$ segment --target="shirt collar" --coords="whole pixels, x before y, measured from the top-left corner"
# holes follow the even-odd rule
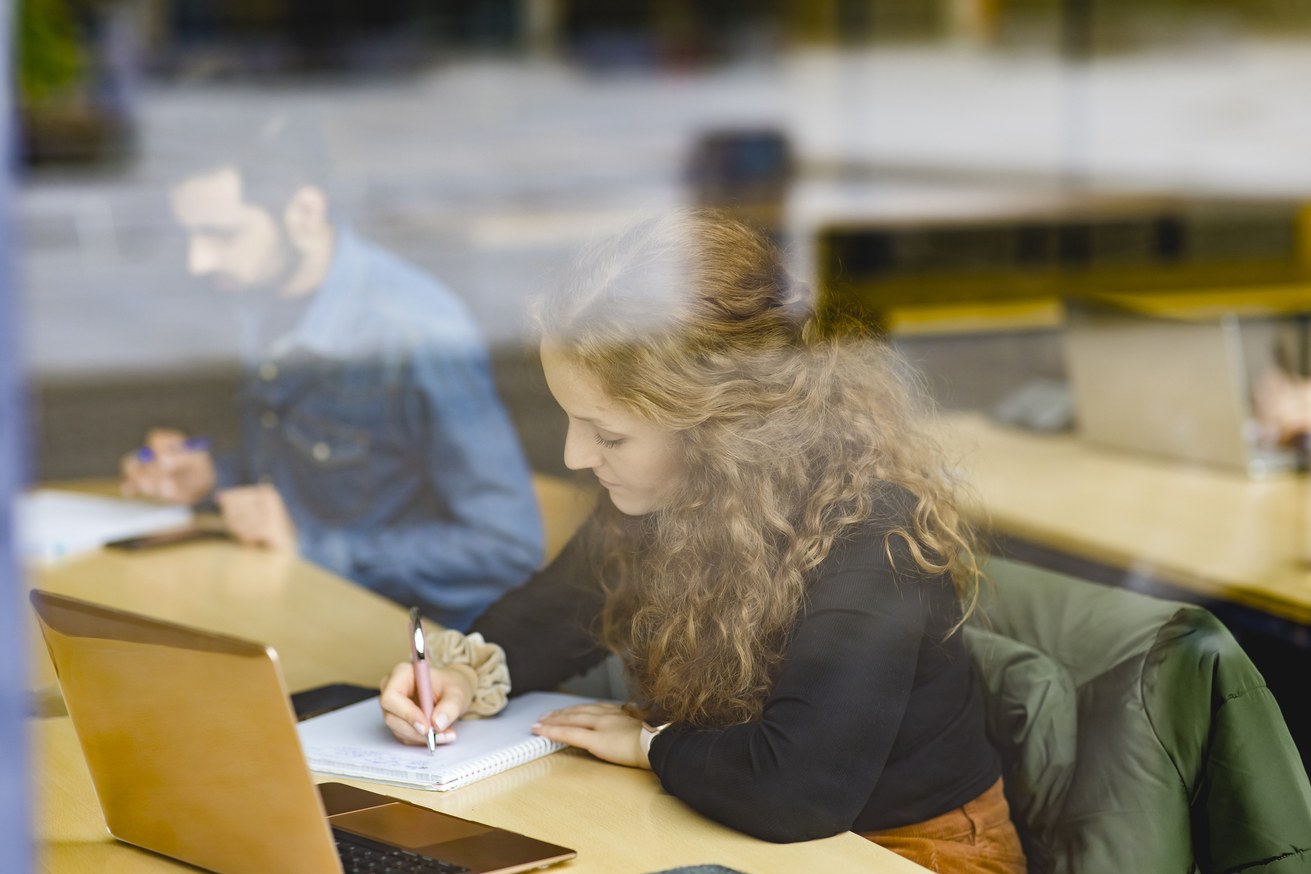
[[[352,307],[354,292],[362,280],[364,265],[362,242],[347,225],[338,225],[333,255],[323,282],[312,294],[312,299],[302,319],[292,330],[274,343],[271,350],[276,357],[298,347],[328,358],[340,350],[343,336],[348,336],[354,322]]]

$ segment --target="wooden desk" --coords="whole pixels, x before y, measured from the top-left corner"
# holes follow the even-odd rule
[[[944,419],[945,440],[963,467],[973,489],[975,517],[990,522],[995,532],[1159,579],[1202,596],[1235,602],[1301,623],[1311,625],[1311,519],[1308,514],[1311,483],[1304,477],[1288,473],[1258,480],[1210,467],[1192,466],[1091,446],[1072,434],[1040,435],[996,424],[977,414],[953,414]]]
[[[34,582],[42,588],[272,644],[279,653],[288,683],[292,690],[339,679],[373,685],[392,664],[404,658],[406,611],[394,604],[300,561],[220,543],[189,545],[143,554],[100,552],[37,573]],[[582,753],[565,751],[447,794],[388,788],[381,790],[433,808],[517,830],[578,849],[579,858],[552,871],[636,874],[682,865],[714,862],[754,874],[803,871],[919,873],[921,868],[851,833],[804,844],[778,845],[756,840],[713,823],[662,791],[652,773],[602,763]],[[184,866],[109,839],[76,738],[66,716],[32,719],[37,853],[41,870],[53,872],[123,872],[179,870]],[[38,682],[53,680],[43,644],[34,644],[34,672]]]

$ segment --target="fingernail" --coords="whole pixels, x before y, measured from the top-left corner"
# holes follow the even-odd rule
[[[435,736],[435,741],[441,744],[450,743],[454,741],[456,737],[455,732],[451,731],[444,732],[438,733]]]
[[[538,723],[534,723],[529,727],[533,730],[536,730],[542,728],[542,724],[539,722]]]
[[[421,723],[416,721],[413,725],[416,731],[421,735],[427,735],[428,728]]]
[[[434,727],[439,732],[444,732],[450,724],[449,718],[443,714],[439,714],[434,719]]]

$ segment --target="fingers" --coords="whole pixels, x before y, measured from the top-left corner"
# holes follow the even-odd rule
[[[412,666],[408,663],[400,663],[395,666],[388,676],[383,679],[379,700],[384,716],[384,722],[397,738],[408,744],[426,744],[427,718],[414,700],[415,684]]]
[[[131,452],[124,455],[120,462],[120,472],[121,476],[120,489],[123,494],[128,497],[134,497],[140,495],[148,496],[150,494],[148,481],[150,476],[147,466],[137,458],[137,452]]]
[[[231,535],[240,542],[247,545],[258,545],[261,541],[261,535],[264,528],[262,514],[254,495],[249,488],[235,488],[219,492],[216,498],[224,523]]]
[[[621,706],[614,704],[588,704],[553,712],[542,717],[532,728],[535,734],[585,750],[603,760],[632,767],[650,767],[641,749],[640,738],[641,722],[625,712]]]
[[[120,461],[120,469],[122,476],[122,489],[125,494],[131,496],[138,495],[151,498],[169,500],[174,490],[170,475],[160,460],[160,456],[149,446],[149,437],[143,447],[125,454]],[[166,439],[162,440],[157,438],[155,443],[163,448],[170,442]]]
[[[432,715],[432,725],[439,734],[446,731],[467,711],[472,699],[472,691],[465,687],[463,679],[443,671],[432,671],[432,688],[435,702]]]
[[[149,494],[160,499],[170,501],[184,501],[181,479],[185,478],[190,460],[183,432],[171,429],[152,429],[147,435],[143,449],[138,451],[138,457],[149,471],[147,481],[151,489]]]
[[[602,740],[602,736],[592,728],[554,724],[547,724],[543,722],[536,725],[532,729],[534,734],[575,747],[582,749],[599,756],[599,744]]]
[[[453,733],[453,726],[468,710],[471,704],[474,691],[463,673],[451,669],[433,668],[429,670],[434,701],[432,716],[432,724],[438,735],[439,741],[442,735]]]
[[[417,725],[411,725],[391,714],[384,714],[384,722],[396,738],[407,744],[419,746],[427,746],[426,729],[422,732],[418,731]],[[434,732],[435,744],[444,745],[456,741],[456,732],[452,729],[444,732]]]
[[[574,726],[594,729],[610,718],[615,717],[630,719],[619,705],[604,703],[596,703],[575,706],[546,714],[539,720],[540,724],[552,726]]]
[[[166,469],[172,466],[178,458],[186,453],[186,437],[184,433],[175,429],[156,428],[149,431],[144,442],[144,447],[147,451],[142,461],[157,461]]]
[[[171,429],[154,429],[147,434],[142,447],[125,455],[120,462],[122,477],[121,487],[123,494],[179,503],[193,503],[204,497],[213,486],[213,464],[208,452],[190,448],[184,433]]]
[[[462,681],[452,684],[444,671],[431,671],[435,703],[431,721],[415,700],[417,693],[413,669],[411,663],[400,663],[382,680],[380,701],[385,723],[396,737],[406,743],[419,745],[426,744],[426,736],[430,723],[435,729],[436,742],[440,744],[450,743],[456,739],[456,732],[452,727],[468,708],[469,696],[463,689]]]
[[[216,497],[224,522],[230,533],[242,544],[264,546],[286,551],[295,551],[297,544],[296,530],[286,506],[276,488],[268,485],[259,485],[223,490]]]

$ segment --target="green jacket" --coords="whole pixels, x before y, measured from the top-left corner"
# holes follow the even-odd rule
[[[1226,629],[1205,609],[1084,582],[1031,566],[994,558],[988,562],[981,606],[963,633],[989,693],[989,732],[1004,761],[1007,794],[1029,854],[1031,871],[1061,874],[1148,874],[1258,871],[1264,874],[1311,872],[1311,786],[1275,700],[1257,670]]]

